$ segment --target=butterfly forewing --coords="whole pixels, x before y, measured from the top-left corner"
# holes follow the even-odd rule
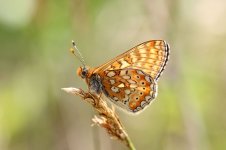
[[[128,68],[138,69],[148,74],[154,79],[157,81],[161,74],[168,60],[169,54],[169,47],[167,43],[166,45],[166,42],[162,40],[150,40],[152,41],[148,41],[136,46],[133,48],[122,54],[108,62],[97,68],[94,72],[98,72],[108,70],[112,70]]]
[[[108,98],[114,103],[119,106],[131,112],[136,112],[144,108],[156,97],[157,93],[157,86],[155,81],[147,74],[142,71],[142,70],[130,68],[126,68],[124,69],[106,70],[102,72],[99,72],[99,76],[101,77],[103,87],[103,91],[107,97]]]

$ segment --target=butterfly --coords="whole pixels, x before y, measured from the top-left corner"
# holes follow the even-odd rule
[[[135,113],[139,112],[145,108],[156,98],[158,90],[157,82],[163,71],[168,61],[169,57],[169,53],[170,47],[165,41],[161,40],[151,40],[140,44],[134,47],[129,50],[96,68],[91,68],[86,66],[83,58],[77,48],[74,42],[72,40],[73,48],[72,52],[78,57],[83,66],[78,68],[77,71],[78,76],[85,80],[88,86],[89,92],[102,96],[103,95],[112,102],[118,106],[130,112]],[[74,49],[79,53],[76,55]]]

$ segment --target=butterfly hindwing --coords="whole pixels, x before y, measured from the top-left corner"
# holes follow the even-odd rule
[[[103,92],[105,93],[106,97],[110,99],[112,102],[121,107],[131,112],[136,112],[144,108],[157,96],[157,86],[156,82],[152,79],[152,77],[145,73],[141,70],[137,69],[125,68],[126,69],[107,70],[99,73],[101,80],[103,88]]]

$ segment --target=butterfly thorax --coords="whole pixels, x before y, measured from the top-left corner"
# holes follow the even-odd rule
[[[103,86],[102,85],[100,76],[97,74],[92,74],[89,80],[89,83],[88,84],[90,89],[89,89],[91,93],[101,94],[100,93],[102,92],[102,88]]]

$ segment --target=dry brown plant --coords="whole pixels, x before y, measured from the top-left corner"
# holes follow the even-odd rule
[[[119,140],[123,143],[131,150],[135,150],[135,148],[123,126],[118,116],[115,111],[114,107],[110,108],[107,104],[105,100],[104,100],[100,97],[93,94],[89,92],[86,92],[81,89],[76,88],[72,87],[68,87],[70,88],[63,88],[61,89],[73,95],[79,96],[85,101],[92,105],[93,108],[97,111],[98,115],[94,115],[94,116],[92,119],[93,123],[105,129],[110,137],[112,138],[110,139],[115,139]]]

